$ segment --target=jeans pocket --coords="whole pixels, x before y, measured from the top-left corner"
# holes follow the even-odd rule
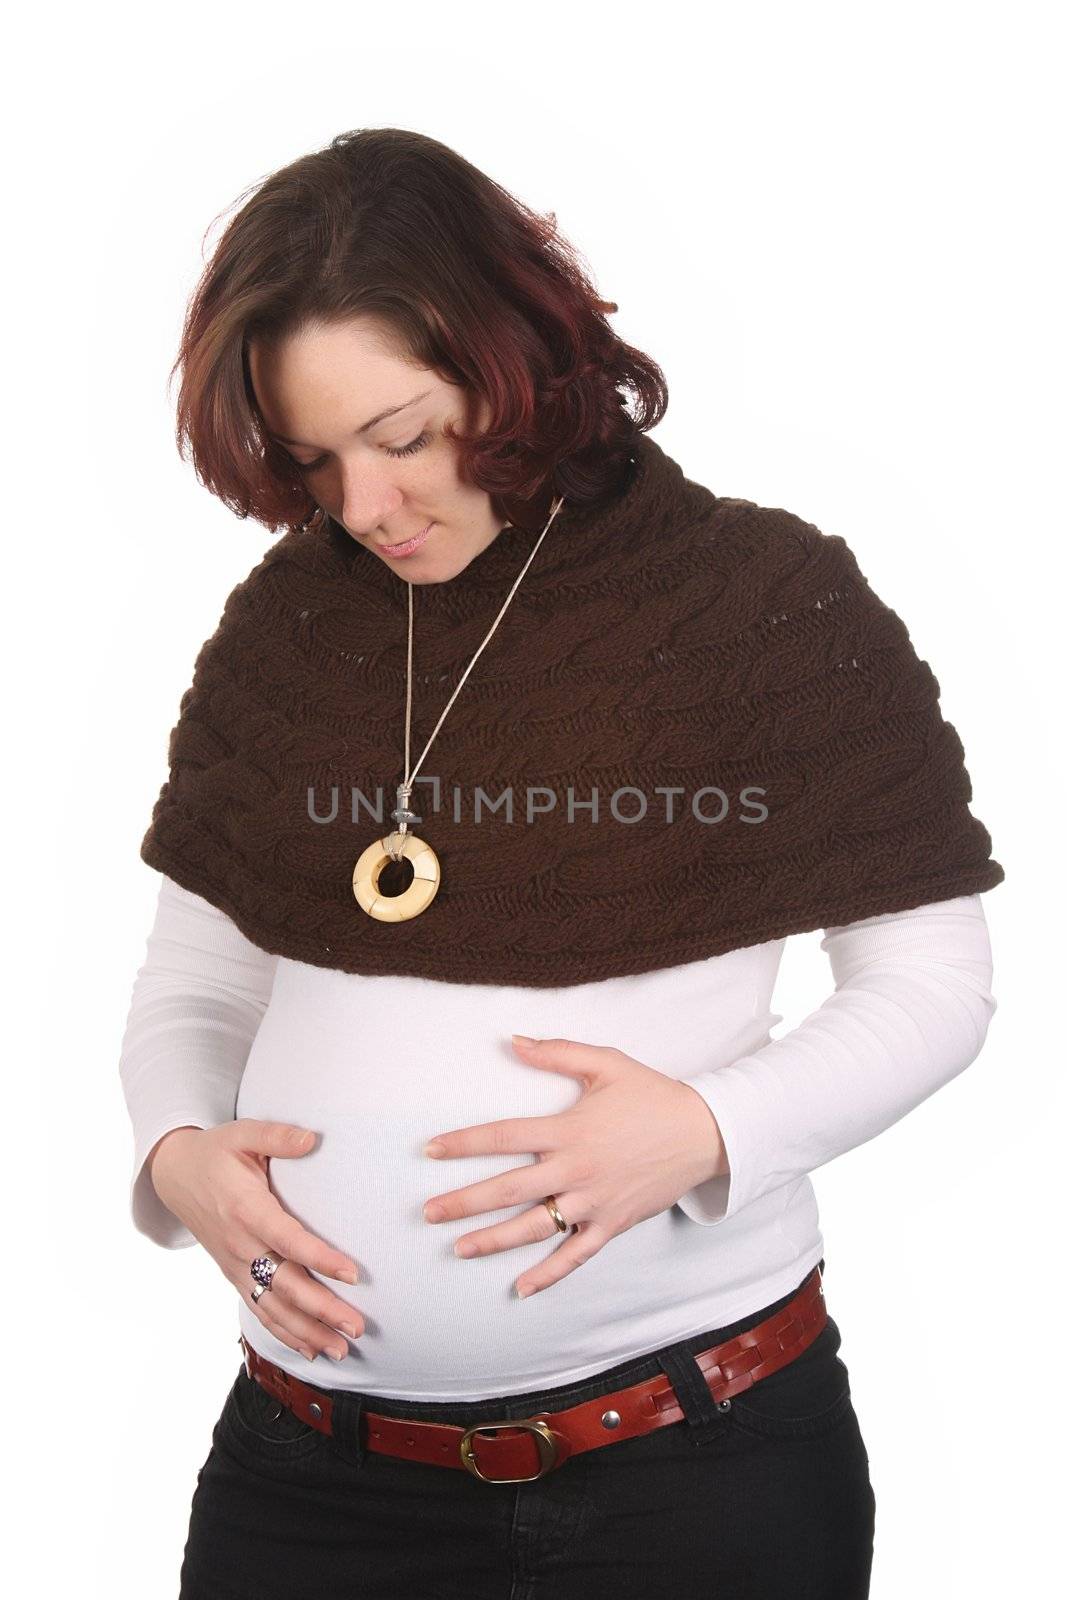
[[[848,1369],[837,1353],[841,1333],[830,1317],[817,1339],[796,1358],[731,1399],[730,1415],[735,1425],[747,1432],[780,1439],[814,1439],[829,1433],[853,1413]]]
[[[224,1407],[223,1418],[231,1436],[244,1450],[269,1461],[288,1461],[312,1454],[328,1441],[324,1433],[298,1417],[248,1374],[242,1362]]]

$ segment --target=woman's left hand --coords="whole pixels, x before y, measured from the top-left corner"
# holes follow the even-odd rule
[[[538,1268],[515,1282],[520,1296],[548,1287],[587,1261],[615,1236],[665,1210],[692,1187],[727,1170],[727,1159],[717,1122],[701,1096],[691,1086],[651,1068],[616,1048],[554,1038],[528,1041],[513,1034],[517,1051],[530,1065],[575,1077],[586,1091],[574,1105],[561,1113],[542,1117],[509,1118],[436,1135],[424,1152],[442,1159],[459,1156],[534,1153],[539,1159],[491,1178],[432,1197],[424,1211],[427,1221],[446,1221],[531,1202],[531,1208],[505,1222],[461,1236],[454,1247],[457,1254],[477,1256],[561,1236],[543,1199],[551,1194],[567,1224],[579,1224]]]

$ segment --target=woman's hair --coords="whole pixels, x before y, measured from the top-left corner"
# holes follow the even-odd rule
[[[460,474],[491,495],[495,512],[518,526],[539,526],[556,493],[575,505],[597,504],[618,490],[635,437],[659,423],[668,405],[665,377],[655,362],[617,337],[603,316],[619,307],[598,297],[575,252],[557,233],[555,213],[539,216],[448,147],[420,133],[398,128],[369,128],[338,134],[327,147],[296,160],[263,181],[228,224],[190,299],[174,370],[182,368],[176,427],[179,452],[193,461],[199,480],[242,518],[251,515],[273,531],[306,523],[317,509],[297,467],[268,433],[249,377],[248,343],[277,345],[313,321],[330,324],[369,318],[400,357],[430,370],[490,405],[485,432],[473,438],[447,428],[460,454]],[[635,396],[635,415],[626,410],[622,386]]]

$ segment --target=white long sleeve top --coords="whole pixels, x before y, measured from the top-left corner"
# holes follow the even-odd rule
[[[272,1336],[248,1305],[239,1299],[239,1326],[254,1349],[306,1381],[383,1396],[438,1401],[481,1398],[573,1382],[692,1334],[731,1322],[789,1292],[825,1254],[811,1172],[893,1124],[977,1058],[994,1010],[990,942],[980,895],[962,897],[823,930],[836,989],[793,1030],[772,1041],[772,1002],[784,938],[659,971],[552,989],[459,984],[398,976],[362,976],[270,955],[251,943],[224,913],[164,875],[122,1042],[120,1075],[134,1133],[131,1215],[137,1229],[167,1249],[197,1242],[155,1194],[144,1160],[162,1135],[176,1126],[212,1127],[238,1116],[279,1120],[312,1129],[320,1136],[310,1154],[270,1162],[270,1186],[285,1209],[360,1265],[360,1283],[321,1280],[364,1314],[366,1329],[343,1361],[309,1360]],[[458,1236],[514,1215],[514,1208],[432,1225],[421,1216],[427,1198],[521,1165],[514,1155],[430,1160],[421,1149],[432,1134],[501,1118],[552,1115],[572,1105],[581,1093],[574,1080],[521,1063],[509,1039],[513,1032],[610,1044],[695,1088],[719,1122],[730,1171],[687,1192],[668,1210],[629,1229],[545,1293],[520,1300],[513,1282],[554,1249],[554,1240],[463,1260],[452,1253]]]

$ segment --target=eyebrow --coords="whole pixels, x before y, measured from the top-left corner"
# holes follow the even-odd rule
[[[408,408],[421,400],[425,399],[432,391],[428,389],[399,405],[383,410],[354,431],[358,434],[364,434],[380,422]],[[279,434],[271,434],[271,437],[283,443],[309,449],[318,448]]]

